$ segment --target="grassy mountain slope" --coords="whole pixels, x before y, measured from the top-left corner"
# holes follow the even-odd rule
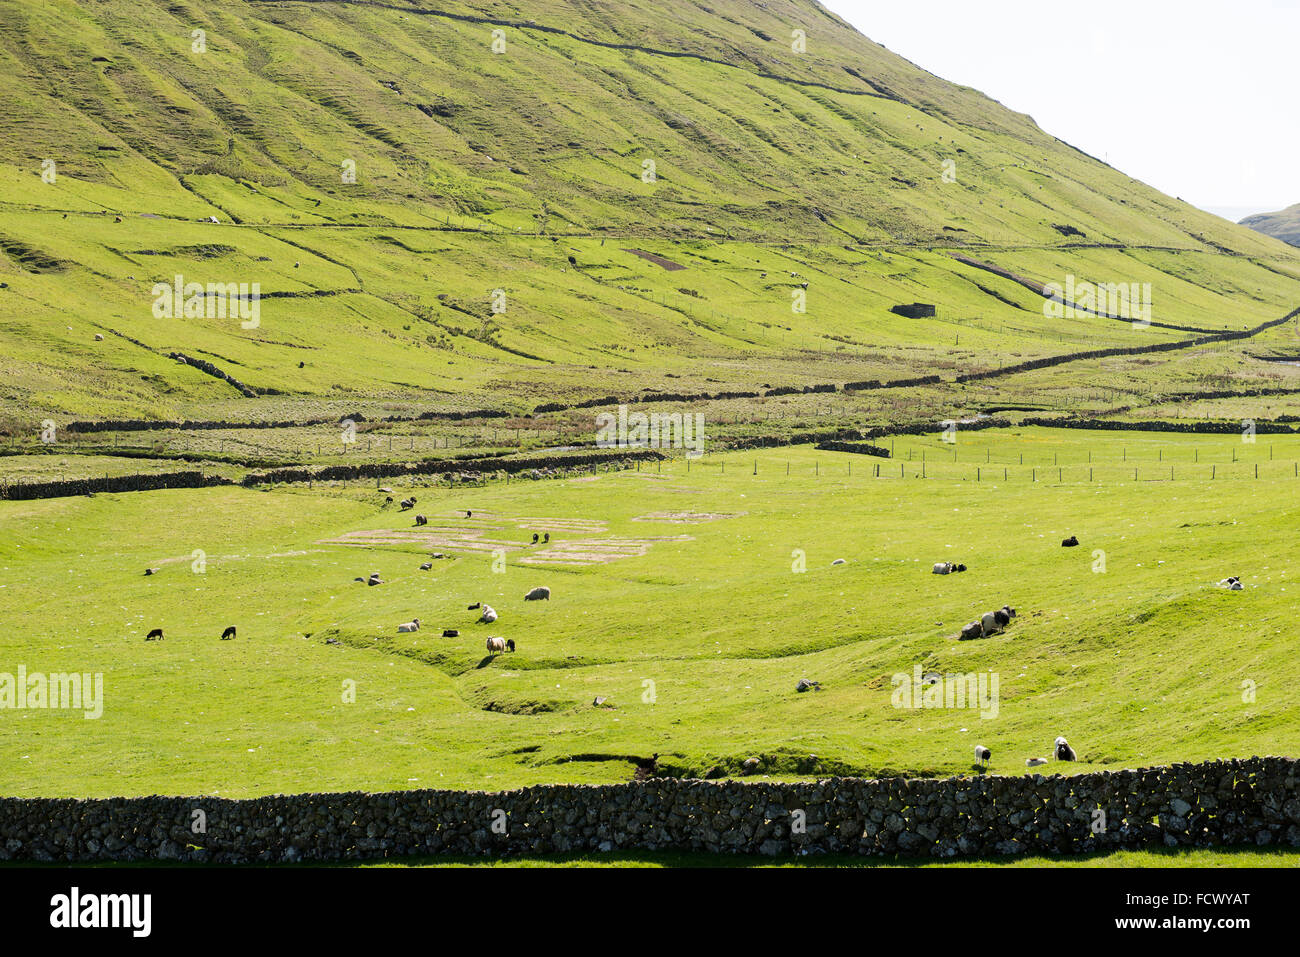
[[[1278,212],[1254,215],[1241,220],[1241,224],[1292,245],[1300,245],[1300,203]]]
[[[949,84],[874,44],[812,2],[623,5],[571,2],[458,4],[448,8],[351,2],[14,3],[0,11],[0,184],[0,388],[14,428],[43,416],[180,417],[238,398],[252,420],[268,394],[306,401],[367,396],[530,409],[541,392],[570,398],[698,382],[801,384],[980,368],[1078,349],[1186,338],[1186,333],[1095,318],[1051,320],[1025,287],[953,260],[952,249],[1041,281],[1152,282],[1156,321],[1219,331],[1277,319],[1300,303],[1300,254],[1164,196],[1062,143],[975,91]],[[260,282],[263,301],[258,329],[224,319],[155,319],[151,287],[176,275],[201,282]],[[176,351],[211,363],[263,396],[246,399],[227,382],[169,358]],[[915,299],[940,305],[935,320],[901,320],[888,307]],[[1261,336],[1264,350],[1294,341],[1289,328]],[[807,34],[806,53],[791,49],[793,29]],[[504,30],[505,52],[493,53],[493,29]],[[804,292],[808,311],[792,312],[792,296]],[[686,268],[667,270],[644,251]]]

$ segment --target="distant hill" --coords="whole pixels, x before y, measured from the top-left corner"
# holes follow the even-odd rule
[[[1293,245],[1300,246],[1300,203],[1277,212],[1254,215],[1241,220],[1240,224]]]

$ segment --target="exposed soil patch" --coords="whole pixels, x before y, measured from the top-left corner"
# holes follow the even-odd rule
[[[694,540],[692,536],[680,535],[635,539],[590,539],[555,542],[520,559],[518,563],[542,566],[556,566],[560,565],[579,566],[605,563],[623,558],[640,557],[646,555],[656,542],[677,542]]]
[[[623,250],[654,263],[669,271],[676,271],[685,269],[686,267],[663,257],[640,249],[631,248]]]
[[[633,518],[632,521],[642,521],[677,524],[697,524],[743,516],[746,512],[736,513],[684,512],[655,512]]]
[[[517,560],[522,564],[545,566],[579,566],[605,563],[619,559],[644,556],[656,542],[694,540],[687,535],[638,538],[592,538],[606,530],[606,523],[600,520],[532,517],[521,517],[514,520],[475,516],[452,525],[446,524],[394,529],[370,529],[350,531],[320,543],[361,547],[410,546],[419,549],[487,553],[499,549],[514,553],[527,553]],[[549,532],[553,539],[548,543],[539,545],[501,538],[501,534],[508,534],[510,525],[520,530]],[[562,535],[583,536],[565,540]]]

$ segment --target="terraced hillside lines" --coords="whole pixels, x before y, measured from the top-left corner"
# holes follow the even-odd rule
[[[1130,767],[1296,748],[1286,689],[1300,676],[1290,646],[1296,599],[1291,562],[1300,437],[1219,435],[1020,429],[959,433],[955,448],[936,434],[882,440],[905,476],[850,467],[855,456],[798,446],[663,463],[663,473],[611,472],[575,479],[412,490],[434,525],[510,544],[501,573],[491,552],[451,544],[425,571],[430,545],[370,487],[181,490],[0,503],[0,566],[12,573],[0,586],[8,616],[0,652],[31,670],[103,672],[106,708],[97,722],[56,710],[27,710],[0,725],[0,745],[18,756],[0,770],[2,793],[43,796],[178,793],[255,794],[425,786],[505,788],[532,783],[626,780],[635,769],[619,756],[657,754],[664,774],[738,773],[752,755],[776,778],[836,773],[945,775],[967,771],[974,738],[994,749],[998,773],[1017,773],[1060,732],[1080,751],[1080,769]],[[923,672],[999,675],[997,717],[966,710],[895,708],[895,676]],[[1007,602],[1019,611],[1006,633],[979,641],[954,641],[961,625]],[[524,558],[650,541],[618,558],[545,565]],[[489,635],[515,639],[515,654],[484,655]],[[966,562],[965,575],[932,576],[937,561]],[[501,615],[493,625],[475,624],[483,601]],[[1230,573],[1246,583],[1241,593],[1214,587]],[[528,589],[549,586],[550,601],[524,602]],[[821,692],[796,693],[799,678],[820,681]],[[339,697],[344,680],[357,683],[355,704]],[[551,542],[532,546],[533,527],[547,528]],[[210,557],[202,573],[192,566],[195,548]],[[219,640],[228,624],[238,625],[239,642]],[[149,629],[164,628],[165,642],[144,642]],[[1243,681],[1258,687],[1254,701],[1241,698]],[[391,540],[380,548],[338,543]],[[356,583],[378,571],[382,586]],[[417,617],[419,632],[396,632]]]
[[[813,2],[731,3],[724,12],[677,2],[615,11],[554,0],[533,4],[214,3],[199,9],[108,0],[91,8],[63,0],[12,4],[0,24],[0,119],[14,148],[1,165],[0,363],[11,430],[51,417],[193,418],[240,397],[252,408],[380,397],[450,406],[492,393],[495,407],[533,408],[539,390],[564,401],[652,388],[675,392],[924,376],[951,367],[988,369],[1118,343],[1115,321],[1050,319],[1024,287],[953,261],[950,251],[1049,283],[1065,277],[1153,283],[1157,313],[1146,339],[1256,325],[1295,305],[1300,258],[1292,249],[1182,205],[1071,149],[974,91],[950,85],[870,42]],[[175,278],[261,284],[261,327],[249,330],[216,320],[158,320],[150,312],[152,284]],[[888,310],[912,300],[937,303],[935,319],[905,321]],[[208,363],[247,388],[236,396],[226,380],[167,359],[175,352]],[[491,23],[506,30],[505,53],[492,53]],[[796,24],[809,38],[804,54],[790,47]],[[944,182],[944,160],[956,162],[955,182]],[[41,179],[48,159],[59,175]]]

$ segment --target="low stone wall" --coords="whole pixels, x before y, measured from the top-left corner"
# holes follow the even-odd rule
[[[62,480],[43,482],[20,482],[12,484],[0,484],[0,499],[24,500],[87,495],[97,493],[112,493],[187,488],[202,488],[234,484],[233,480],[215,475],[209,475],[196,471],[123,475],[110,477]]]
[[[168,797],[104,799],[0,799],[0,859],[69,862],[158,859],[225,863],[323,861],[423,854],[508,855],[620,850],[677,850],[774,855],[826,852],[938,856],[1081,852],[1147,846],[1300,845],[1300,797],[1296,793],[1298,762],[1289,758],[1252,758],[1067,776],[962,777],[939,780],[834,778],[808,783],[722,782],[665,778],[609,786],[539,786],[504,792],[418,791],[277,796],[246,800]]]

